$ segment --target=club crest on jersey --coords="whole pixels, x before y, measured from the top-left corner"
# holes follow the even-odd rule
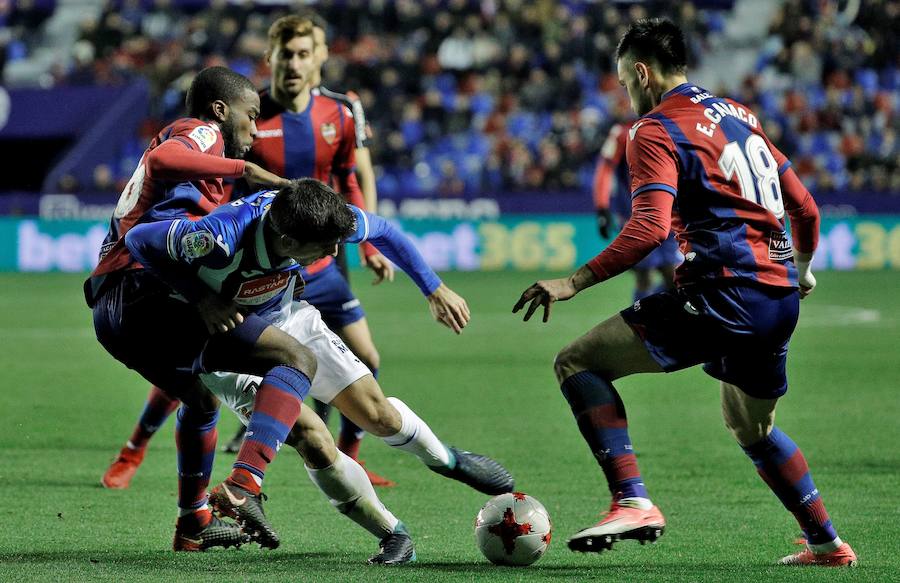
[[[188,137],[195,142],[202,152],[205,152],[211,148],[217,141],[217,136],[216,132],[212,127],[205,125],[201,125],[192,130]]]
[[[320,128],[321,134],[324,140],[330,145],[334,142],[337,132],[335,124],[331,123],[323,123]]]
[[[186,259],[191,260],[206,256],[213,250],[215,242],[212,234],[207,231],[201,231],[190,233],[182,237],[181,242],[182,254]]]

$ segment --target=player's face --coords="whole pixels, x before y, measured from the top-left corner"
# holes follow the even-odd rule
[[[287,256],[293,259],[301,266],[307,266],[322,258],[336,254],[338,250],[338,243],[330,243],[314,242],[300,243],[292,239],[286,237],[288,241],[285,249]]]
[[[653,108],[649,80],[646,74],[646,66],[642,63],[636,64],[630,57],[625,56],[617,61],[617,71],[619,83],[625,88],[629,96],[632,108],[638,116],[642,116],[650,112]]]
[[[243,158],[250,149],[257,133],[255,121],[260,113],[260,104],[259,95],[254,91],[248,89],[243,92],[241,98],[229,104],[227,118],[220,125],[225,144],[225,156],[231,158]]]
[[[272,78],[272,85],[278,92],[291,96],[295,96],[299,94],[308,86],[313,72],[317,66],[314,48],[314,41],[312,36],[297,36],[284,43],[275,46],[269,56]]]

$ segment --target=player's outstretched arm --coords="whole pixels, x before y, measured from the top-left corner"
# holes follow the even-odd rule
[[[246,180],[253,186],[266,188],[267,187],[279,188],[290,184],[290,181],[264,169],[255,163],[249,162],[245,162],[244,171],[242,177]]]
[[[392,261],[413,280],[428,300],[430,310],[435,319],[458,334],[467,324],[470,318],[470,312],[465,300],[442,283],[439,277],[427,264],[424,259],[409,239],[384,218],[364,211],[357,207],[350,205],[357,217],[357,231],[345,241],[352,243],[367,241],[373,243],[383,255]]]
[[[222,178],[239,178],[244,175],[246,162],[242,160],[226,158],[194,150],[182,142],[176,139],[170,139],[153,149],[147,154],[146,163],[148,174],[151,178],[167,181],[187,181]]]

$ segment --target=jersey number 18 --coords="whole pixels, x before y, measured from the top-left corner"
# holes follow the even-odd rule
[[[752,134],[746,139],[743,150],[737,141],[729,142],[724,148],[717,164],[729,182],[736,175],[743,198],[762,206],[774,214],[780,220],[785,214],[777,163],[764,139],[756,134]]]

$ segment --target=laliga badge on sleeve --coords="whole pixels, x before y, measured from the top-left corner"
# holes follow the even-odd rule
[[[217,132],[211,127],[204,124],[193,129],[189,135],[189,138],[195,142],[202,152],[206,152],[208,150],[216,143],[217,137]]]
[[[199,232],[190,233],[182,237],[181,242],[182,254],[185,259],[192,260],[205,256],[212,252],[215,245],[213,235],[207,231],[197,231]]]

